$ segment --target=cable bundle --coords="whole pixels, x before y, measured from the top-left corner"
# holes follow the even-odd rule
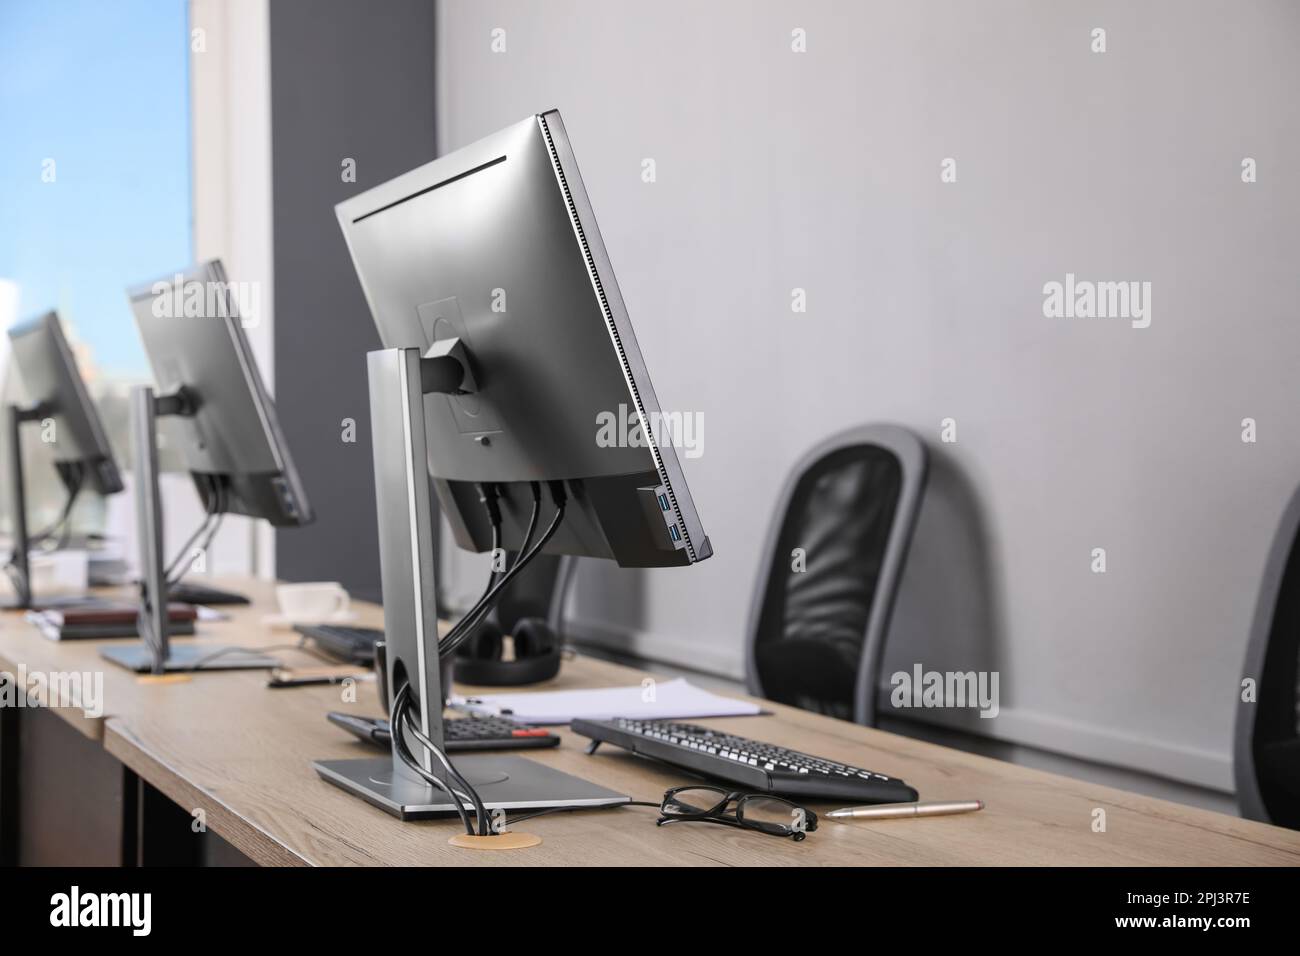
[[[405,765],[432,786],[449,795],[469,835],[487,836],[493,832],[482,800],[474,789],[455,769],[442,749],[420,730],[408,683],[398,692],[393,708],[393,739],[396,752]],[[533,500],[532,513],[516,559],[510,567],[501,573],[493,566],[485,592],[439,644],[439,660],[451,656],[491,610],[502,592],[546,546],[556,533],[564,517],[567,498],[561,480],[547,483],[557,512],[538,542],[532,543],[541,513],[541,488],[538,482],[530,482]],[[500,547],[502,517],[498,506],[499,492],[494,484],[484,484],[479,487],[481,499],[491,521],[493,553]],[[436,758],[446,771],[449,783],[424,767],[414,756],[406,739],[408,733],[422,747]],[[475,823],[471,823],[465,804],[475,811]]]

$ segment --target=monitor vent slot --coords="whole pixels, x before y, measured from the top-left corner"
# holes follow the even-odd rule
[[[625,379],[644,428],[648,422],[648,418],[599,275],[562,166],[546,118],[539,115],[538,121],[548,149],[555,174],[563,194],[571,222],[585,260],[590,279],[597,294],[605,322],[620,361]],[[675,494],[662,461],[656,442],[652,439],[647,442],[658,474],[670,500],[675,514],[681,514]],[[683,521],[681,527],[688,555],[692,563],[698,560],[693,544]]]

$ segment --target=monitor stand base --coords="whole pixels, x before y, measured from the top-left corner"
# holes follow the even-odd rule
[[[111,599],[89,594],[65,594],[48,597],[28,599],[25,603],[11,597],[0,602],[0,610],[20,610],[41,611],[83,607],[105,603]]]
[[[486,809],[523,810],[565,806],[598,808],[626,804],[631,798],[524,758],[489,754],[456,754],[452,764],[477,791]],[[374,758],[316,761],[314,767],[323,779],[404,820],[420,819],[457,813],[446,794],[412,775],[404,767],[397,773],[390,755]]]
[[[266,669],[281,666],[277,659],[258,652],[239,648],[225,649],[220,646],[170,644],[163,671],[169,673],[203,670]],[[105,646],[100,648],[101,657],[138,673],[152,673],[154,663],[154,652],[149,646],[140,642],[122,646]]]
[[[91,594],[66,594],[49,597],[33,599],[29,605],[30,609],[35,611],[56,610],[67,608],[90,607],[99,604],[107,603],[109,599]]]

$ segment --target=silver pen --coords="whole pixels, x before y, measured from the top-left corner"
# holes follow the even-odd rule
[[[984,808],[984,801],[974,800],[972,801],[946,801],[885,804],[845,808],[831,811],[826,816],[831,819],[885,819],[909,817],[946,815],[977,811]]]

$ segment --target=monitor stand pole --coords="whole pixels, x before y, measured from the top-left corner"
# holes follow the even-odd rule
[[[421,732],[443,747],[443,690],[440,668],[434,581],[434,533],[425,426],[425,394],[463,394],[475,388],[465,350],[457,339],[439,341],[424,355],[416,348],[379,350],[367,355],[384,614],[387,709],[391,715],[395,696],[406,687],[416,707]],[[489,811],[562,806],[609,806],[627,802],[629,797],[523,758],[490,754],[456,754],[452,761],[458,772],[474,787]],[[321,777],[403,820],[457,812],[448,797],[409,769],[397,754],[395,743],[388,757],[318,761],[313,764]],[[427,771],[445,780],[446,770],[408,734],[410,751]],[[494,812],[494,829],[508,825],[508,817]],[[394,726],[393,737],[406,731]]]
[[[16,597],[10,607],[22,609],[30,608],[32,604],[29,553],[31,544],[27,522],[25,486],[22,449],[22,425],[27,422],[39,420],[49,413],[48,407],[42,404],[27,406],[10,404],[8,408],[9,434],[6,466],[10,476],[10,501],[13,547],[9,570]]]
[[[163,550],[163,527],[159,483],[159,459],[157,447],[157,419],[160,414],[181,414],[188,410],[183,391],[172,396],[157,396],[149,386],[137,386],[132,389],[130,406],[133,455],[135,460],[137,528],[141,561],[141,603],[138,628],[145,649],[151,652],[151,673],[162,674],[170,649],[169,619]]]
[[[197,662],[213,669],[258,668],[273,667],[276,661],[263,655],[203,645],[175,646],[171,644],[166,560],[163,551],[163,518],[159,485],[159,460],[157,438],[157,418],[170,415],[192,415],[196,407],[192,395],[183,388],[165,395],[157,395],[149,386],[136,386],[131,389],[130,413],[141,580],[141,602],[137,626],[142,642],[128,645],[110,645],[100,648],[101,657],[137,672],[160,675],[170,671],[190,671]]]

